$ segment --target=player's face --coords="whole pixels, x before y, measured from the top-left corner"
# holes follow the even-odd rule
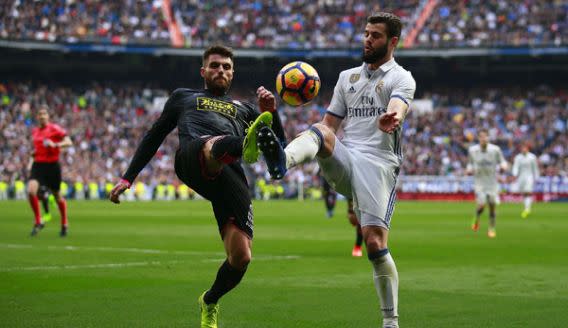
[[[522,153],[527,153],[529,150],[529,146],[527,145],[523,145],[521,148]]]
[[[478,139],[481,146],[484,147],[488,145],[489,139],[488,134],[484,132],[480,132],[478,136]]]
[[[215,94],[224,95],[230,87],[233,77],[234,70],[233,69],[233,62],[231,58],[225,57],[217,54],[213,54],[208,57],[203,68],[201,68],[201,75],[204,79],[206,88]]]
[[[45,126],[49,121],[49,115],[47,110],[43,109],[37,113],[37,119],[39,123],[41,126]]]
[[[370,64],[385,59],[385,57],[394,47],[398,41],[397,37],[388,38],[386,24],[382,23],[372,24],[368,23],[365,28],[364,34],[363,61]]]

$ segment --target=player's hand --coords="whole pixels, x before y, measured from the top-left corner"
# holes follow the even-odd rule
[[[268,90],[265,87],[261,86],[257,89],[256,93],[258,98],[258,100],[259,108],[261,112],[269,111],[270,112],[274,112],[276,109],[276,101],[274,96],[273,93]]]
[[[44,142],[44,146],[50,148],[56,148],[57,146],[57,144],[51,140],[49,139],[45,139]]]
[[[397,112],[391,112],[389,113],[385,113],[379,116],[378,121],[378,128],[383,132],[391,134],[392,133],[397,129],[400,127],[401,121],[397,116]]]
[[[113,188],[111,191],[109,198],[111,202],[118,204],[120,203],[119,196],[123,193],[130,187],[130,183],[127,181],[123,179],[121,179]]]
[[[347,217],[351,225],[352,224],[353,226],[357,226],[358,222],[359,223],[355,213],[353,212],[349,212],[347,215]]]

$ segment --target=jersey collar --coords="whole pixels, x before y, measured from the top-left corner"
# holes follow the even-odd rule
[[[367,63],[362,63],[362,68],[368,78],[372,78],[375,72],[380,70],[384,73],[388,72],[390,69],[394,68],[397,64],[394,59],[394,57],[382,65],[376,70],[370,70]]]

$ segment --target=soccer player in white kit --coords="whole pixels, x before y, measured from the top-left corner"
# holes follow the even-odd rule
[[[531,214],[532,196],[535,181],[539,178],[539,171],[537,158],[533,153],[529,152],[529,147],[528,143],[524,143],[521,148],[521,152],[515,156],[512,171],[512,173],[516,180],[519,192],[523,194],[524,198],[524,209],[521,214],[521,218],[526,218]]]
[[[479,144],[471,146],[468,150],[468,162],[466,170],[466,174],[474,174],[475,186],[474,185],[477,204],[476,214],[472,223],[472,231],[478,231],[480,217],[487,203],[490,209],[488,236],[492,238],[496,237],[496,215],[495,211],[496,207],[500,202],[499,195],[499,184],[497,176],[497,166],[503,171],[507,170],[508,166],[500,148],[496,145],[489,143],[489,138],[488,131],[481,128],[478,132],[478,138]]]
[[[260,129],[257,136],[260,149],[264,154],[272,178],[282,178],[288,168],[316,158],[325,177],[336,191],[347,196],[352,196],[356,215],[361,225],[368,256],[373,268],[375,287],[380,301],[383,318],[383,327],[393,328],[398,327],[398,274],[395,264],[387,246],[388,235],[396,197],[395,188],[403,155],[401,148],[402,124],[414,95],[416,84],[411,74],[395,62],[393,54],[399,40],[402,27],[401,19],[393,14],[381,12],[368,17],[364,32],[363,65],[340,73],[329,108],[322,121],[301,134],[283,150],[268,127]],[[344,120],[344,137],[340,142],[335,135]]]

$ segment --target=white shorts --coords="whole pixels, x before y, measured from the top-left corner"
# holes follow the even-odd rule
[[[534,183],[534,179],[528,178],[521,178],[516,181],[516,191],[520,193],[533,193]]]
[[[365,154],[353,149],[348,149],[336,138],[332,156],[323,159],[318,157],[318,162],[326,179],[336,191],[353,200],[353,205],[361,226],[378,226],[389,229],[397,193],[395,189],[399,170],[398,163],[369,154]]]
[[[479,190],[475,192],[476,196],[476,201],[478,205],[484,205],[488,203],[491,204],[499,205],[500,203],[499,193],[494,191],[489,191]]]

